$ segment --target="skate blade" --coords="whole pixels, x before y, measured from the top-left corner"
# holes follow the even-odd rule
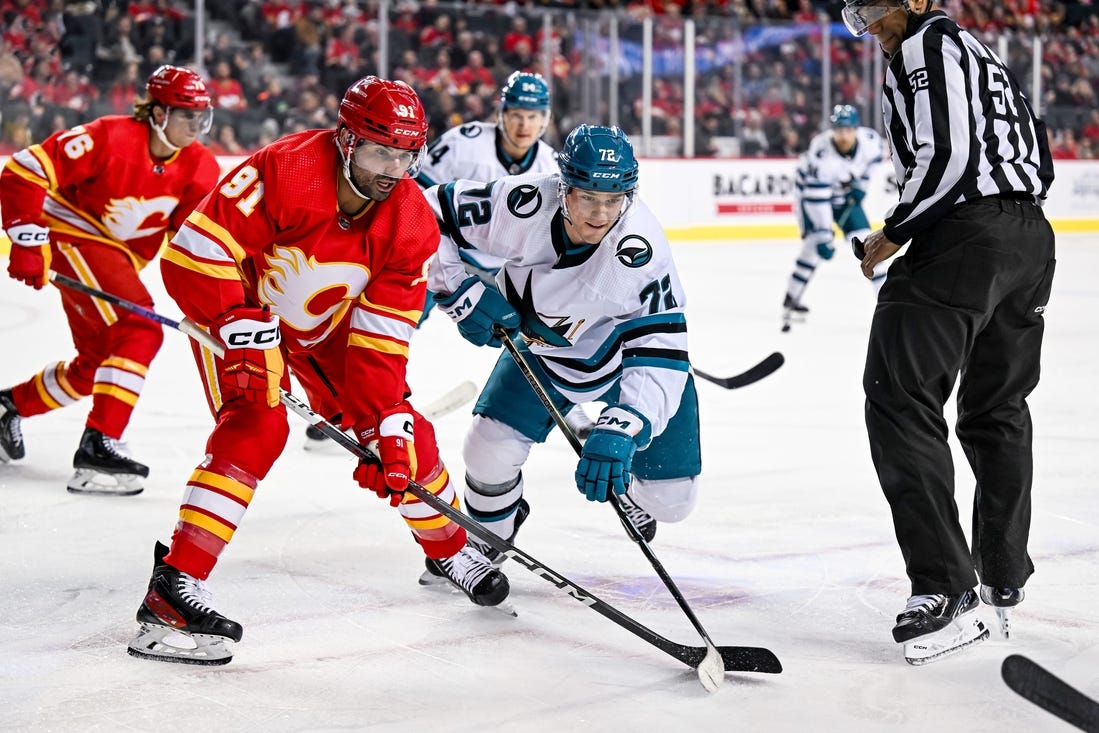
[[[136,474],[111,474],[103,473],[94,469],[77,469],[67,485],[67,489],[70,493],[108,495],[135,495],[143,492],[142,477]]]
[[[231,642],[225,637],[213,635],[183,633],[171,628],[152,624],[141,624],[141,629],[136,638],[128,644],[127,653],[134,657],[164,662],[211,666],[227,664],[233,657]]]
[[[957,619],[938,631],[904,643],[904,653],[906,661],[910,664],[918,666],[933,662],[954,654],[989,638],[990,633],[983,623],[970,611],[969,618]]]
[[[1005,640],[1010,640],[1010,620],[1012,607],[997,607],[995,609],[999,623],[1001,639]]]

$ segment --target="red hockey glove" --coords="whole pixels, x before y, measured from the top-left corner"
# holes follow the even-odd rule
[[[401,504],[404,492],[415,473],[417,465],[414,443],[414,420],[410,405],[405,400],[393,406],[382,410],[378,415],[376,423],[356,430],[359,441],[374,450],[380,459],[381,465],[375,462],[360,462],[354,473],[354,477],[361,487],[373,491],[381,498],[388,498],[392,507]]]
[[[212,327],[226,347],[219,379],[224,403],[241,397],[249,401],[264,402],[270,407],[278,406],[280,397],[279,387],[284,373],[283,357],[279,347],[281,340],[278,318],[266,309],[238,306],[227,311],[216,319]]]
[[[39,290],[48,283],[48,275],[52,257],[49,229],[34,223],[24,223],[8,228],[7,233],[12,243],[8,272],[11,277]]]

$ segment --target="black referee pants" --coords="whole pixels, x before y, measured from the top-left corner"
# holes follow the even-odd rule
[[[865,415],[872,457],[882,488],[891,508],[896,533],[914,594],[956,594],[975,586],[978,580],[993,586],[1022,587],[1034,569],[1027,551],[1031,512],[1032,426],[1026,399],[1039,380],[1044,310],[1049,297],[1055,265],[1053,232],[1037,204],[990,197],[955,207],[942,221],[913,240],[908,252],[891,266],[874,314],[864,375]],[[972,523],[972,550],[967,546],[954,497],[954,471],[943,408],[959,375],[957,435],[977,480]]]

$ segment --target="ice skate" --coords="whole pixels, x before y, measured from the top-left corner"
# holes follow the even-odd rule
[[[69,492],[78,493],[118,495],[134,495],[143,491],[142,479],[149,475],[148,467],[128,457],[124,444],[92,428],[85,428],[79,447],[74,456],[73,465],[76,470],[67,487]]]
[[[1026,594],[1022,588],[994,587],[982,584],[980,588],[980,600],[996,609],[1002,639],[1010,639],[1010,616],[1014,607],[1024,600]]]
[[[479,551],[491,562],[494,567],[500,567],[508,557],[489,545],[470,532],[468,542]],[[530,512],[529,505],[525,499],[521,498],[516,509],[513,529],[510,535],[506,538],[508,542],[513,543],[520,526],[524,523]]]
[[[595,426],[595,424],[579,404],[577,405],[564,415],[565,422],[577,437],[584,441],[588,437]]]
[[[128,646],[128,653],[136,657],[168,662],[202,665],[224,665],[232,659],[232,642],[240,642],[243,632],[241,625],[222,616],[211,607],[213,597],[203,582],[163,562],[169,548],[157,541],[154,551],[154,568],[146,596],[135,617],[142,626],[137,636]]]
[[[0,462],[7,462],[22,459],[25,455],[25,450],[21,428],[21,418],[15,406],[11,389],[0,390]]]
[[[909,598],[905,609],[897,618],[897,623],[892,632],[895,642],[904,644],[904,654],[907,662],[914,665],[920,665],[932,662],[960,651],[989,637],[989,632],[983,623],[977,618],[976,609],[979,605],[977,595],[973,590],[968,590],[956,596],[936,595],[917,595]]]
[[[628,492],[618,497],[625,514],[630,520],[646,542],[652,542],[655,537],[657,526],[657,521],[637,504],[633,501]]]
[[[425,558],[426,569],[419,579],[420,585],[433,586],[449,583],[466,594],[473,603],[480,606],[493,607],[510,615],[515,615],[513,607],[507,599],[510,589],[507,577],[499,570],[474,546],[468,545],[455,555],[441,560]]]
[[[783,305],[783,321],[782,332],[789,332],[792,323],[804,323],[806,319],[809,309],[805,306],[794,300],[788,293],[785,297]]]

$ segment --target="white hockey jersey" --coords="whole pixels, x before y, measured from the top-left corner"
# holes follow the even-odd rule
[[[644,203],[637,198],[598,245],[577,245],[568,241],[558,200],[559,174],[528,174],[485,183],[461,180],[429,189],[425,192],[442,225],[440,248],[430,265],[428,287],[435,292],[452,293],[468,277],[459,252],[485,253],[503,261],[494,283],[523,318],[523,333],[555,387],[576,404],[594,401],[620,379],[619,403],[631,406],[650,421],[654,437],[662,433],[679,406],[689,372],[684,294],[663,229]]]
[[[549,173],[558,171],[557,152],[543,141],[536,142],[522,159],[513,160],[507,155],[498,139],[497,125],[487,122],[472,122],[449,129],[441,135],[429,146],[425,162],[416,180],[423,188],[460,179],[491,181],[504,176],[531,173]]]
[[[807,151],[799,157],[796,181],[796,188],[799,195],[810,201],[820,201],[831,200],[834,206],[843,206],[846,195],[853,186],[865,191],[876,166],[882,163],[884,150],[882,139],[873,129],[859,126],[856,133],[856,142],[852,150],[845,154],[839,152],[833,143],[831,130],[823,131],[812,138]]]

